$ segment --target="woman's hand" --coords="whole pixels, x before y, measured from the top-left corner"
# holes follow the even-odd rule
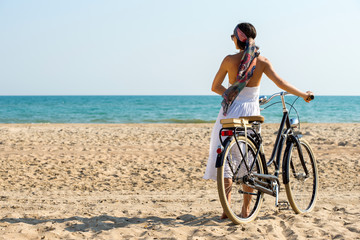
[[[314,96],[313,92],[309,91],[307,91],[305,95],[303,97],[304,100],[309,103],[309,102],[314,99],[312,97]]]

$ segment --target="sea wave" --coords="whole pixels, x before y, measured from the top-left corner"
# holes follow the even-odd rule
[[[213,123],[216,121],[214,120],[210,120],[208,121],[200,119],[178,119],[173,118],[169,119],[156,119],[158,120],[148,119],[144,120],[144,122],[151,123]]]

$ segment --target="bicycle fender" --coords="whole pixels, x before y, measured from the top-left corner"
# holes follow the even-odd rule
[[[232,138],[231,137],[227,137],[229,138],[226,138],[223,145],[224,145],[224,150],[219,154],[217,156],[215,167],[218,168],[223,166],[224,160],[224,152],[230,142]]]
[[[292,147],[293,143],[294,144],[292,141],[288,141],[285,149],[284,156],[282,164],[282,172],[283,184],[288,184],[290,180],[288,172],[286,170],[288,169],[290,162],[290,152],[289,152]]]
[[[222,166],[224,161],[222,155],[224,154],[220,153],[222,154],[218,154],[217,157],[215,167],[218,168]]]
[[[285,171],[288,169],[289,169],[290,159],[290,150],[293,147],[294,143],[299,143],[297,137],[293,135],[288,135],[288,137],[286,143],[286,147],[284,152],[284,156],[282,164],[282,170],[283,182],[284,184],[288,184],[290,180],[289,172]]]
[[[295,146],[300,146],[300,144],[299,137],[294,135],[289,135],[288,137],[287,144],[284,155],[284,159],[283,161],[282,168],[283,182],[284,184],[288,184],[290,180],[289,172],[285,171],[288,169],[289,169],[290,161],[290,150],[293,146],[295,144],[296,144]],[[300,152],[302,150],[298,148]]]

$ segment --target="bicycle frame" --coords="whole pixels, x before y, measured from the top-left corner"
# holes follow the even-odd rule
[[[264,152],[262,152],[262,139],[260,135],[251,127],[246,134],[243,128],[221,128],[219,135],[221,145],[225,148],[228,143],[230,142],[231,138],[229,137],[222,141],[221,132],[225,129],[229,130],[230,129],[233,131],[232,137],[234,137],[241,156],[247,170],[249,173],[254,168],[255,160],[250,167],[244,160],[244,156],[237,140],[236,136],[247,134],[248,140],[252,141],[256,147],[257,151],[254,158],[256,159],[259,154],[264,166],[264,174],[256,174],[258,177],[269,180],[276,180],[278,183],[278,179],[280,170],[280,164],[284,170],[288,161],[286,161],[291,144],[296,144],[298,151],[300,151],[300,159],[302,163],[306,175],[309,173],[304,162],[302,151],[300,146],[299,139],[302,135],[295,135],[291,126],[289,115],[286,105],[284,97],[287,93],[285,92],[273,95],[269,100],[262,104],[264,104],[270,101],[273,97],[281,95],[281,97],[283,108],[283,114],[278,131],[270,159],[266,163],[266,158]],[[275,167],[275,171],[274,175],[269,175],[267,167],[274,163]],[[216,167],[222,166],[224,160],[219,153],[216,163]],[[289,179],[283,171],[283,183],[286,184],[289,182]],[[286,146],[283,158],[283,161],[281,165],[281,162],[282,157],[281,154],[286,139]],[[272,195],[276,195],[274,193],[264,189],[261,190],[264,192]],[[234,174],[235,175],[239,171],[240,165]]]

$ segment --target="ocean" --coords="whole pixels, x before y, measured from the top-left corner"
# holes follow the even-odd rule
[[[219,111],[222,98],[219,96],[0,96],[0,123],[210,123],[215,121]],[[298,113],[301,122],[316,123],[360,123],[360,96],[316,96],[314,100],[310,103],[306,103],[300,98],[295,102],[294,106]],[[280,102],[271,106],[261,112],[267,123],[275,123],[280,122],[282,114],[282,106]],[[293,103],[296,97],[292,96],[286,96],[286,99],[289,104]],[[268,105],[280,101],[280,98],[275,98]],[[297,117],[295,110],[291,110],[291,117]]]

